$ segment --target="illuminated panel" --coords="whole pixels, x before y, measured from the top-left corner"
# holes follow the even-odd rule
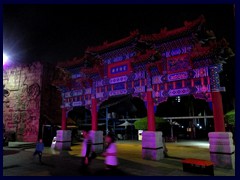
[[[111,64],[108,65],[108,78],[112,78],[126,75],[131,73],[132,69],[131,68],[130,61],[122,61],[120,62],[119,62]]]
[[[111,78],[109,81],[110,84],[114,84],[118,83],[125,82],[129,79],[128,78],[127,76],[119,76],[121,77]]]
[[[189,88],[181,88],[179,89],[169,90],[168,95],[169,93],[169,96],[186,95],[190,93],[190,92]]]
[[[176,81],[184,79],[187,79],[188,77],[188,72],[182,72],[180,73],[172,74],[168,75],[168,79],[169,83],[171,81]]]
[[[124,90],[119,90],[111,91],[109,92],[109,96],[113,96],[120,95],[127,94],[127,90],[123,89]]]

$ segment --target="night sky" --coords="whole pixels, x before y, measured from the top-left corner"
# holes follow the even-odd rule
[[[169,29],[180,28],[185,20],[194,20],[202,14],[205,16],[208,25],[216,34],[217,38],[225,37],[230,42],[233,49],[235,44],[234,39],[234,14],[232,5],[135,5],[55,5],[13,5],[3,5],[3,48],[15,61],[22,62],[29,62],[39,60],[51,62],[61,61],[71,59],[77,56],[82,56],[85,49],[89,46],[94,46],[102,44],[105,41],[111,42],[128,36],[129,32],[139,28],[140,34],[158,33],[162,27],[166,27]]]
[[[88,46],[97,46],[103,44],[104,41],[112,42],[128,36],[131,31],[138,29],[142,34],[159,33],[160,29],[166,27],[169,29],[174,29],[183,26],[185,20],[191,21],[196,19],[201,15],[205,16],[208,28],[215,32],[217,39],[224,37],[230,42],[230,46],[235,53],[235,24],[234,9],[233,5],[167,5],[87,5],[16,5],[3,5],[3,51],[9,54],[10,58],[15,62],[22,63],[27,63],[40,60],[54,63],[58,61],[62,61],[72,59],[75,57],[81,57]],[[227,93],[223,93],[223,101],[234,98],[235,80],[235,74],[233,70],[235,63],[235,58],[228,59],[228,63],[224,65],[224,72],[221,76],[222,85],[227,87]],[[226,108],[231,109],[232,107]]]

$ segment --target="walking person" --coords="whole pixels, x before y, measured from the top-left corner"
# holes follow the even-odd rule
[[[36,154],[37,155],[39,156],[39,162],[42,163],[42,155],[44,148],[44,144],[42,140],[43,139],[39,139],[39,140],[36,144],[36,148],[34,153],[33,156],[34,158]]]
[[[105,157],[105,162],[106,170],[116,170],[116,169],[118,165],[117,152],[117,147],[116,145],[114,136],[112,134],[108,134],[107,136],[106,134],[105,141],[106,145],[105,152],[101,155]]]
[[[81,133],[83,133],[83,137],[84,139],[82,143],[81,158],[81,164],[82,168],[84,171],[87,170],[88,167],[91,161],[91,159],[90,155],[92,152],[92,141],[89,135],[89,132],[86,130],[85,130]]]

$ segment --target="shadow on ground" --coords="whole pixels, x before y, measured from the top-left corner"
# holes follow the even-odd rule
[[[53,176],[132,176],[132,175],[124,171],[120,168],[118,168],[115,170],[107,170],[105,169],[104,160],[102,159],[94,159],[88,169],[85,169],[81,168],[81,158],[68,154],[68,152],[63,152],[59,155],[47,156],[43,157],[43,163],[39,166],[43,166],[40,168],[44,168],[48,170],[50,175]],[[38,164],[37,161],[36,164]]]
[[[63,152],[58,155],[43,157],[43,166],[48,169],[51,176],[142,176],[151,175],[155,176],[164,175],[170,175],[173,169],[159,165],[149,168],[147,161],[146,164],[138,163],[124,159],[118,157],[119,163],[119,167],[115,170],[105,170],[104,159],[98,158],[94,159],[88,169],[81,169],[81,158],[71,155],[67,152]],[[174,165],[179,165],[180,161],[178,160],[174,161],[170,161],[167,158],[162,161]]]

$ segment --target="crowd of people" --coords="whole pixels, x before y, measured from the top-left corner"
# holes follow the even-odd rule
[[[104,150],[102,154],[100,154],[101,156],[105,158],[104,164],[105,166],[105,170],[109,172],[111,171],[114,172],[117,168],[118,164],[117,151],[117,147],[115,141],[115,137],[114,135],[110,133],[105,136],[104,146]],[[92,140],[90,136],[89,131],[85,130],[81,133],[83,133],[84,141],[83,139],[81,151],[81,171],[84,173],[89,173],[89,167],[94,159],[95,159],[97,155],[95,151],[94,150]],[[42,164],[42,155],[44,148],[44,144],[41,138],[37,141],[36,146],[34,153],[33,154],[33,158],[37,155],[38,155],[39,163]]]

